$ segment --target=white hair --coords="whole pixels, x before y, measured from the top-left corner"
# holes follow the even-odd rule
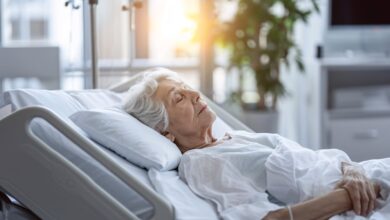
[[[122,108],[127,112],[148,126],[161,133],[167,130],[169,122],[168,119],[168,115],[165,107],[162,102],[154,100],[153,97],[158,87],[158,83],[165,79],[179,80],[178,74],[170,70],[163,68],[154,68],[145,71],[142,76],[142,79],[130,88],[126,97],[124,100]]]

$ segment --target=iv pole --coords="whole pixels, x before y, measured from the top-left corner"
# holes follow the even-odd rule
[[[92,62],[92,87],[93,89],[97,88],[98,84],[98,77],[99,73],[98,64],[98,53],[97,48],[96,19],[96,7],[98,3],[98,0],[89,0],[90,10],[90,14],[91,42]],[[127,8],[127,9],[132,10],[132,5],[136,8],[141,8],[142,6],[142,1],[140,0],[134,0],[134,2],[130,3],[129,8]],[[132,12],[130,10],[130,16],[132,16]],[[124,6],[123,10],[126,10],[126,6],[125,8]],[[130,23],[134,22],[131,19]]]
[[[98,85],[98,74],[99,76],[98,61],[97,41],[96,26],[96,9],[98,2],[98,0],[89,0],[90,10],[90,17],[91,39],[92,69],[92,89],[96,89]],[[127,9],[125,5],[122,9],[122,10],[126,10],[126,9],[130,10],[130,20],[132,16],[133,16],[132,7],[133,6],[136,8],[141,8],[142,6],[142,0],[134,0],[134,2],[130,3],[128,8]],[[131,26],[133,21],[131,19],[130,24]]]
[[[96,29],[96,7],[98,3],[98,0],[89,0],[90,10],[90,25],[91,33],[90,31],[91,37],[91,48],[92,68],[92,89],[96,89],[98,85],[98,78],[99,72],[98,65],[97,48]]]
[[[91,57],[92,63],[91,61],[92,77],[92,89],[96,89],[98,85],[98,77],[99,73],[98,64],[97,43],[96,35],[96,7],[98,3],[98,0],[89,0],[90,12],[90,27],[91,47]],[[80,5],[76,5],[74,1],[75,0],[69,0],[65,2],[65,7],[69,6],[73,7],[71,8],[76,10],[80,8]]]
[[[90,25],[91,47],[91,56],[92,64],[91,62],[92,72],[92,89],[96,89],[98,85],[98,74],[99,76],[98,61],[97,41],[96,26],[96,9],[98,2],[98,0],[89,0],[90,14]],[[132,10],[132,5],[136,8],[141,8],[142,6],[142,0],[136,0],[130,4],[129,3],[129,7],[125,6],[123,6],[122,10],[126,11],[126,10]],[[75,4],[74,0],[69,0],[65,2],[65,6],[69,6],[70,5],[73,9],[77,9],[81,6]],[[130,16],[133,16],[132,15],[131,11],[130,12]],[[132,20],[129,22],[132,23]]]

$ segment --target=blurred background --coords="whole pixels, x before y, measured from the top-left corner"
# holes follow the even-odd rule
[[[148,0],[104,0],[96,1],[68,0],[0,0],[0,92],[16,88],[60,89],[71,90],[93,89],[91,38],[96,36],[98,75],[96,88],[106,89],[147,68],[159,66],[177,71],[189,85],[202,92],[257,132],[279,133],[313,149],[335,147],[343,149],[356,161],[390,155],[389,137],[390,123],[390,14],[387,10],[390,6],[390,2],[383,0]],[[94,21],[96,25],[96,35],[91,31]]]

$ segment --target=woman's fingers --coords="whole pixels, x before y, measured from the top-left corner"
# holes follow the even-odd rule
[[[376,198],[380,198],[381,197],[380,192],[381,188],[379,184],[374,182],[373,185],[374,190]]]
[[[361,215],[365,216],[368,215],[369,211],[370,202],[370,198],[367,191],[369,190],[367,185],[363,183],[364,184],[361,184],[360,192],[361,198]]]
[[[374,185],[374,184],[367,180],[368,181],[365,181],[360,183],[361,201],[361,215],[366,216],[368,215],[374,210],[375,206],[375,201],[377,197],[375,192]]]
[[[350,196],[352,203],[354,212],[359,215],[361,215],[361,198],[360,193],[358,187],[357,188],[355,184],[347,184],[342,188],[345,188],[348,192]]]
[[[379,198],[379,190],[378,185],[370,181],[363,173],[359,172],[351,167],[345,171],[343,178],[337,183],[335,188],[345,188],[348,192],[350,196],[354,211],[357,215],[361,215],[366,216],[372,212],[375,208],[375,201],[378,196]]]
[[[346,181],[346,183],[342,186],[341,187],[346,189],[348,192],[350,196],[352,203],[354,212],[358,215],[361,215],[366,216],[375,208],[376,192],[374,186],[375,186],[372,182],[359,180],[358,181],[354,180],[356,181]]]
[[[368,214],[374,210],[375,206],[375,201],[377,197],[375,192],[374,183],[369,182],[369,191],[370,203],[369,208],[367,214]]]

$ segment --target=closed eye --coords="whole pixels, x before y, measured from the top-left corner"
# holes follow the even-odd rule
[[[182,101],[183,99],[183,95],[178,94],[176,97],[176,103],[178,103]]]

